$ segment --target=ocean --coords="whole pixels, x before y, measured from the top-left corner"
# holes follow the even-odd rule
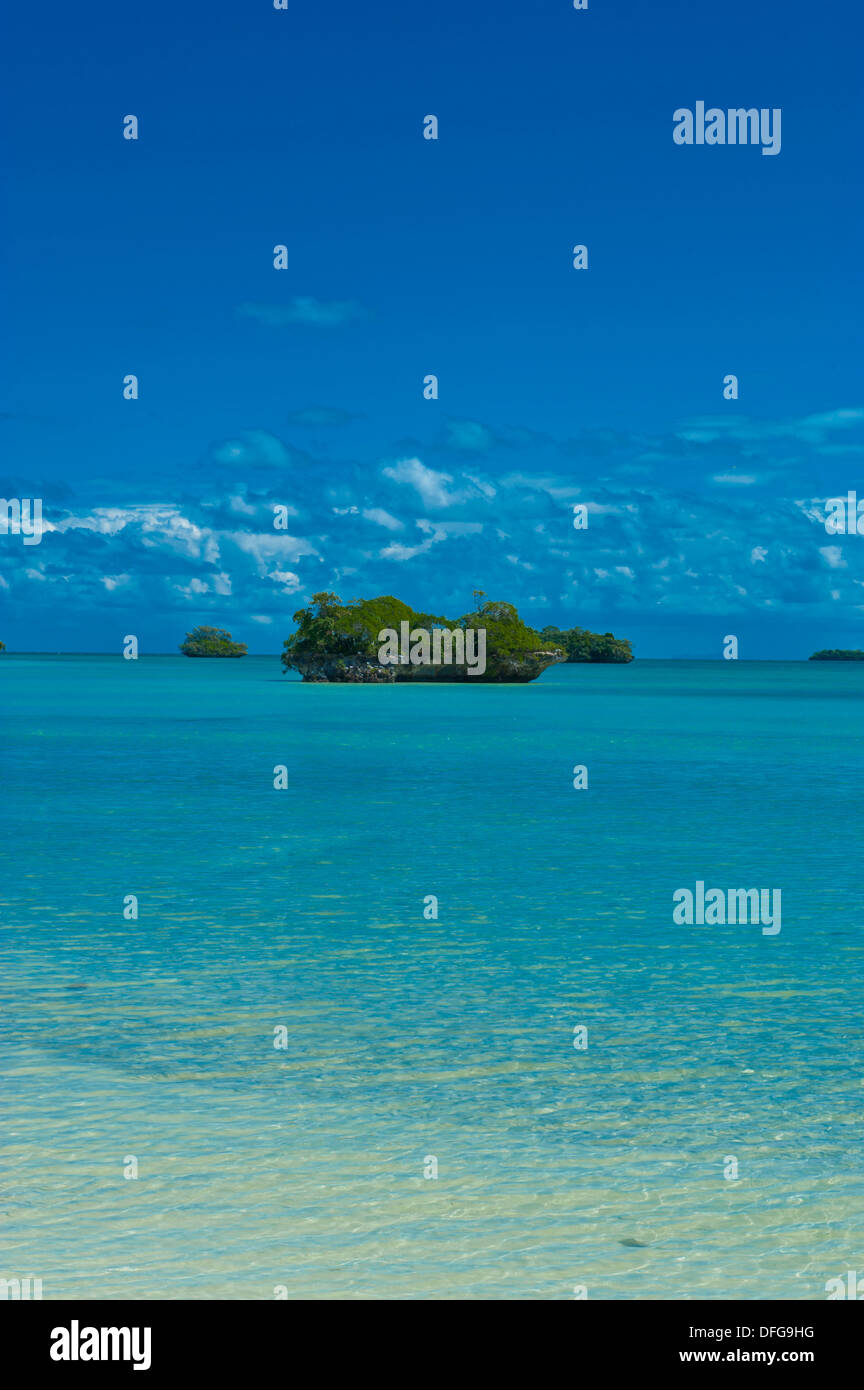
[[[44,1299],[826,1299],[826,1281],[864,1267],[861,854],[863,664],[643,661],[617,666],[554,666],[532,685],[306,685],[281,673],[277,659],[4,655],[0,660],[2,1014],[2,1277],[42,1278]],[[704,887],[781,890],[782,930],[769,936],[759,923],[677,924],[674,893]]]

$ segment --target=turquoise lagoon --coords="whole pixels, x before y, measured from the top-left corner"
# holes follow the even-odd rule
[[[272,1299],[279,1285],[294,1299],[569,1299],[584,1284],[591,1299],[824,1299],[826,1280],[864,1266],[861,839],[864,666],[802,663],[662,662],[552,668],[531,686],[311,686],[281,675],[277,661],[5,655],[1,660],[3,1137],[1,1275],[41,1277],[45,1298]],[[768,938],[757,925],[675,926],[672,893],[695,884],[782,889],[782,933]],[[589,767],[588,790],[573,790],[574,765]],[[573,1049],[574,1026],[588,1026],[588,1051]],[[139,919],[124,920],[124,899],[138,896]],[[277,764],[288,766],[288,790],[272,786]],[[428,894],[439,897],[438,920],[423,919]],[[438,1179],[424,1178],[426,1156],[438,1158]]]

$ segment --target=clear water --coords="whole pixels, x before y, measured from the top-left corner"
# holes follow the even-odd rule
[[[280,674],[277,660],[4,656],[0,662],[3,875],[0,881],[4,1143],[1,1275],[42,1277],[45,1298],[272,1298],[278,1285],[295,1298],[570,1299],[577,1284],[599,1299],[824,1299],[827,1279],[864,1268],[861,851],[863,665],[638,662],[628,667],[554,667],[532,686],[305,686]],[[757,925],[674,926],[671,894],[700,878],[710,886],[781,888],[782,933],[768,938]],[[589,789],[572,789],[574,764],[589,766]],[[439,920],[424,920],[425,895],[439,896]],[[273,789],[274,765],[288,766],[289,789]],[[576,1024],[588,1025],[588,1051],[573,1049]],[[139,920],[123,918],[126,894],[139,897]],[[423,1177],[429,1155],[438,1158],[438,1179]],[[723,1177],[727,1158],[738,1159],[738,1180]],[[140,1176],[123,1178],[131,1154]]]

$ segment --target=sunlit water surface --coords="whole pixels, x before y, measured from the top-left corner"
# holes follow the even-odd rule
[[[309,686],[280,676],[277,660],[4,656],[0,661],[3,874],[0,880],[4,1168],[0,1181],[1,1275],[42,1277],[45,1298],[271,1299],[279,1285],[293,1298],[568,1299],[583,1284],[592,1299],[824,1299],[827,1279],[864,1266],[861,863],[863,665],[641,661],[627,667],[556,667],[531,686]],[[672,893],[700,879],[710,886],[782,889],[782,932],[768,938],[757,925],[675,926]],[[589,789],[573,790],[574,765],[589,767]],[[588,1051],[573,1048],[574,1026],[588,1026]],[[273,789],[276,765],[288,767],[288,790]],[[127,894],[138,898],[138,920],[123,919]],[[424,919],[424,899],[438,897],[438,920]]]

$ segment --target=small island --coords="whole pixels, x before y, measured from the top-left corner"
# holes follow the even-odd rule
[[[474,592],[475,610],[452,621],[439,615],[418,612],[392,595],[344,603],[335,593],[313,594],[310,606],[293,614],[298,630],[283,643],[282,668],[298,670],[305,682],[387,683],[402,682],[526,683],[534,680],[549,666],[570,660],[632,660],[628,643],[619,644],[613,636],[582,633],[594,655],[570,658],[563,643],[553,642],[524,624],[513,605],[502,601],[488,601],[480,590]],[[618,647],[627,647],[627,656],[618,655]]]
[[[6,649],[4,641],[0,641],[0,653],[4,652]]]
[[[566,630],[547,625],[540,634],[544,641],[562,648],[566,653],[566,662],[571,663],[591,662],[600,663],[626,663],[633,660],[631,644],[628,640],[615,638],[611,632],[600,635],[578,627]]]
[[[198,626],[186,635],[184,642],[179,646],[179,650],[187,657],[202,657],[211,658],[228,657],[235,658],[247,655],[247,645],[233,641],[230,633],[223,629],[207,626]]]
[[[844,650],[842,649],[825,649],[817,652],[810,656],[809,661],[864,661],[864,651],[857,649]]]

